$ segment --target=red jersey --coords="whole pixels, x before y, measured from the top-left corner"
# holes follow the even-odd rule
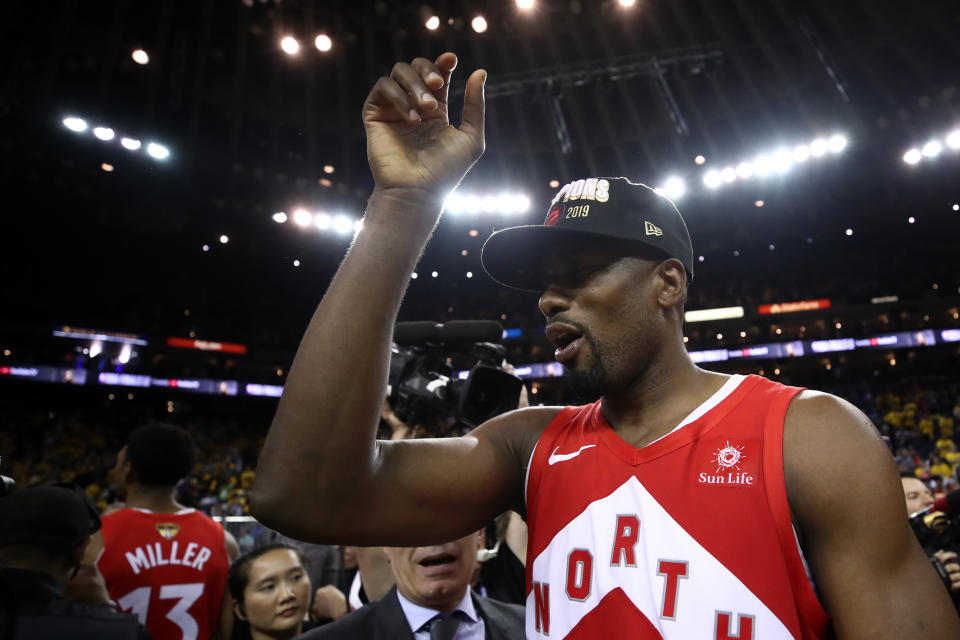
[[[140,509],[126,508],[102,517],[103,551],[96,563],[104,578],[111,598],[118,604],[121,611],[135,614],[156,640],[207,640],[213,636],[225,587],[229,563],[225,547],[225,534],[220,525],[196,510],[186,509],[174,514],[155,513]]]
[[[602,415],[600,402],[562,410],[539,438],[529,465],[526,492],[528,526],[526,634],[528,638],[571,639],[750,639],[821,638],[828,619],[813,590],[791,521],[784,478],[782,449],[784,417],[789,403],[801,389],[784,386],[757,376],[735,376],[668,435],[638,450],[618,437]]]

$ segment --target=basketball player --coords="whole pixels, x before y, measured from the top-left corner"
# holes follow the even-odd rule
[[[349,540],[355,544],[424,545],[460,537],[509,508],[525,514],[529,525],[526,631],[528,638],[859,638],[883,639],[960,637],[960,621],[903,517],[902,492],[891,456],[865,415],[834,396],[782,386],[756,376],[728,376],[702,370],[692,363],[682,341],[683,308],[693,271],[692,249],[685,225],[671,202],[625,179],[586,178],[569,182],[547,206],[546,224],[502,230],[486,241],[482,262],[492,278],[513,287],[538,290],[548,337],[579,396],[599,400],[582,407],[530,407],[496,417],[463,438],[377,442],[374,438],[387,377],[392,327],[407,284],[449,194],[484,150],[484,70],[476,70],[467,80],[461,125],[449,124],[447,94],[456,56],[446,52],[434,62],[421,58],[394,66],[390,76],[379,78],[363,106],[368,159],[376,185],[362,229],[320,304],[296,355],[260,460],[253,505],[255,517],[291,536],[318,541]]]
[[[103,516],[101,535],[95,538],[90,554],[104,578],[111,598],[121,611],[135,614],[156,640],[205,640],[215,637],[226,638],[231,618],[226,583],[229,562],[227,546],[229,542],[221,525],[196,510],[186,508],[173,500],[176,484],[194,467],[195,447],[188,433],[173,425],[153,424],[136,428],[119,454],[114,471],[116,483],[126,496],[126,507]]]

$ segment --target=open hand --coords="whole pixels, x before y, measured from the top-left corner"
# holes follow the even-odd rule
[[[484,151],[484,103],[483,88],[486,78],[486,71],[479,69],[473,72],[467,82],[461,127],[450,125],[448,110],[449,81],[457,62],[456,56],[448,51],[432,62],[424,58],[416,58],[410,63],[397,62],[389,76],[379,78],[365,101],[362,113],[367,136],[367,156],[377,189],[414,189],[442,198],[460,181]]]

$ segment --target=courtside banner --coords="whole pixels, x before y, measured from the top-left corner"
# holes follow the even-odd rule
[[[823,309],[827,309],[831,307],[831,301],[828,299],[819,299],[815,300],[811,300],[777,303],[758,306],[758,313],[764,315],[796,312]]]

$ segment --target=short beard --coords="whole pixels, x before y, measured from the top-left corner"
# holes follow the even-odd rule
[[[609,387],[609,378],[595,341],[589,335],[584,334],[583,339],[590,347],[594,359],[591,365],[587,370],[577,369],[567,369],[568,384],[578,398],[584,403],[592,403],[599,399]]]

